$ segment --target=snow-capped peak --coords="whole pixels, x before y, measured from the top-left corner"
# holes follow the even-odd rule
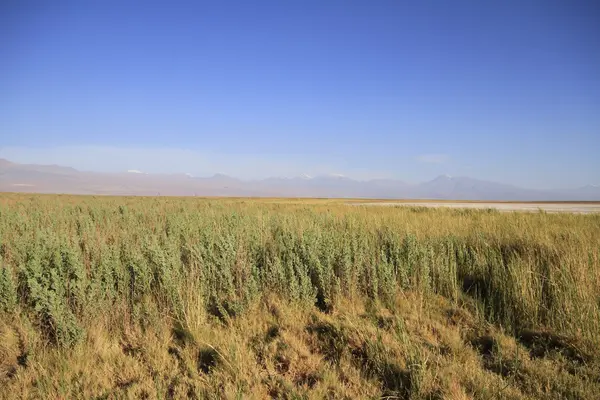
[[[127,170],[128,173],[142,174],[143,172],[139,170],[133,169]]]

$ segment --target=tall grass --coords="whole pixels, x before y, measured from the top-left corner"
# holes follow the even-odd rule
[[[348,206],[339,201],[154,198],[0,195],[0,398],[348,398],[461,399],[594,398],[600,385],[600,215],[582,215],[397,207]]]
[[[224,320],[237,317],[266,295],[275,295],[290,302],[331,313],[341,298],[367,298],[386,303],[404,291],[439,294],[456,303],[470,298],[484,318],[510,332],[543,327],[556,332],[595,339],[600,328],[600,216],[505,213],[469,210],[423,210],[418,208],[352,207],[341,204],[270,203],[257,201],[151,198],[107,198],[48,196],[5,196],[0,206],[0,313],[17,313],[31,321],[47,342],[68,348],[83,338],[92,318],[115,309],[125,310],[131,324],[144,324],[145,309],[153,307],[182,324],[188,324],[190,298],[196,297],[206,312]]]

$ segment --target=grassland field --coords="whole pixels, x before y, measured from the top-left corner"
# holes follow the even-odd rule
[[[411,206],[395,207],[353,207],[346,200],[300,199],[226,199],[0,194],[0,398],[101,399],[224,399],[600,399],[600,214],[530,213]]]

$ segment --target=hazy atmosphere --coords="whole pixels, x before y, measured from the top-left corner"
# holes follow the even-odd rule
[[[58,164],[86,171],[124,172],[131,169],[151,173],[188,173],[198,177],[222,173],[246,179],[286,176],[341,174],[357,179],[391,178],[413,183],[427,181],[443,174],[511,184],[530,189],[576,188],[600,183],[600,34],[598,5],[595,1],[531,2],[410,2],[282,1],[201,3],[193,7],[176,4],[158,6],[153,2],[139,7],[113,2],[91,5],[73,2],[35,5],[9,1],[0,6],[0,158],[24,164]]]

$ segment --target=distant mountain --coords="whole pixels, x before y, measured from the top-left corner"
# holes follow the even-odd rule
[[[0,159],[0,171],[2,171],[4,169],[9,168],[17,164],[15,164],[5,159]]]
[[[5,172],[11,172],[15,173],[20,171],[35,172],[47,174],[52,174],[71,175],[79,172],[75,169],[70,167],[66,167],[55,165],[47,165],[25,164],[20,164],[14,163],[4,159],[0,159],[0,173]]]
[[[542,201],[578,200],[583,201],[600,201],[600,186],[590,185],[574,189],[540,190],[525,189],[510,185],[474,179],[467,177],[454,177],[443,175],[425,183],[409,184],[398,180],[388,179],[356,180],[337,174],[319,176],[277,177],[260,180],[246,181],[222,174],[216,174],[210,177],[193,177],[189,174],[149,174],[134,170],[116,173],[83,172],[72,168],[54,165],[17,164],[0,158],[0,191],[12,192],[67,193],[77,194],[207,196],[310,197],[409,199],[489,200]]]
[[[581,201],[596,201],[600,199],[600,185],[587,185],[578,189],[570,190],[563,190],[555,192],[555,197],[559,198],[564,197],[575,198]]]
[[[479,180],[466,177],[451,177],[447,175],[442,175],[431,181],[418,185],[413,193],[413,197],[431,199],[444,199],[467,200],[473,199],[480,200],[539,200],[547,197],[551,194],[538,191],[520,188],[510,185]]]

